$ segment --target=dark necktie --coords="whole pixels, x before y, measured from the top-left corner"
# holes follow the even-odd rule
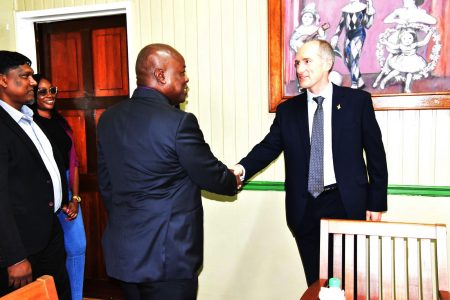
[[[324,165],[323,161],[324,151],[324,134],[323,129],[324,125],[323,114],[323,109],[322,105],[324,97],[319,96],[312,99],[317,103],[317,108],[314,114],[313,121],[311,139],[311,143],[310,162],[309,167],[308,186],[308,190],[311,195],[315,198],[320,195],[323,190],[324,186]]]

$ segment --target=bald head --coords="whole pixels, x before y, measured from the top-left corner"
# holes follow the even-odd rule
[[[189,80],[185,74],[185,62],[183,57],[177,50],[170,46],[165,44],[150,44],[143,48],[138,55],[136,63],[136,71],[137,85],[148,87],[158,90],[168,98],[172,104],[178,104],[185,101],[187,94],[187,83]]]
[[[137,85],[154,87],[157,82],[155,82],[155,70],[160,69],[165,70],[169,61],[175,58],[182,58],[181,54],[177,50],[170,46],[165,44],[150,44],[143,48],[138,55],[136,63],[136,69]]]

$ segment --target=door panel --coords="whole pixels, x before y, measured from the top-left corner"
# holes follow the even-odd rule
[[[58,87],[58,98],[76,98],[84,96],[84,82],[82,68],[82,64],[83,60],[81,48],[81,34],[78,32],[71,32],[69,33],[57,33],[49,35],[50,47],[50,57],[52,58],[50,62],[52,83]]]
[[[94,96],[111,96],[128,95],[128,77],[127,66],[126,35],[125,28],[109,28],[105,29],[101,29],[93,30],[92,34],[93,48],[94,87]]]

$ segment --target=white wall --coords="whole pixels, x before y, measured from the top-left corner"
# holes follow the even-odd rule
[[[8,50],[13,51],[15,48],[15,41],[14,20],[14,16],[13,12],[14,8],[14,0],[4,0],[0,3],[2,8],[0,11],[0,48],[3,50]]]
[[[185,56],[190,83],[190,94],[185,109],[197,115],[202,129],[215,154],[226,163],[232,165],[248,152],[267,132],[274,116],[268,113],[268,71],[267,0],[131,0],[133,14],[132,27],[133,41],[131,57],[136,57],[137,51],[148,43],[161,42],[172,44]],[[242,191],[236,199],[205,194],[204,200],[205,214],[205,253],[204,268],[200,277],[199,299],[211,300],[274,299],[298,299],[306,285],[301,264],[294,241],[285,223],[284,206],[284,192],[271,192]],[[431,185],[450,186],[450,112],[446,110],[431,111],[399,111],[377,112],[387,152],[391,184]],[[438,198],[389,196],[389,210],[384,219],[423,222],[441,222],[450,226],[450,198]],[[109,0],[16,0],[13,7],[16,11],[118,2]],[[274,181],[283,181],[284,165],[280,159],[255,180]],[[1,25],[4,19],[11,21],[12,10],[9,14],[0,13],[0,41],[7,40],[13,45],[12,37],[3,31]]]

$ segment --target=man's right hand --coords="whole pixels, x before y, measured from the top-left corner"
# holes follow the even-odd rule
[[[242,165],[238,164],[236,165],[232,168],[230,169],[233,170],[234,174],[237,175],[242,176],[244,173],[244,169]]]
[[[238,189],[242,188],[242,183],[244,175],[245,169],[244,171],[244,167],[238,164],[229,170],[232,172],[233,172],[236,177],[237,185],[238,185]]]
[[[31,282],[32,282],[32,268],[30,262],[26,259],[18,263],[7,268],[8,272],[9,286],[13,286],[16,289],[25,285]]]

